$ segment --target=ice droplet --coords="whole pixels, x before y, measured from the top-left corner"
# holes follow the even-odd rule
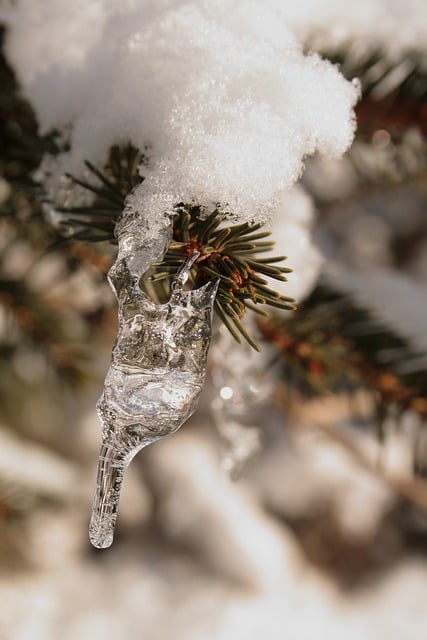
[[[146,233],[147,219],[125,211],[115,228],[119,246],[117,259],[109,273],[109,281],[117,297],[119,327],[110,367],[106,375],[103,392],[97,404],[98,415],[102,424],[102,443],[100,452],[95,495],[89,532],[90,541],[95,547],[102,548],[110,546],[113,540],[121,487],[125,471],[134,456],[144,447],[177,430],[194,411],[205,380],[207,354],[210,342],[213,305],[218,283],[213,280],[197,290],[183,291],[191,267],[199,254],[192,254],[173,282],[171,296],[166,304],[155,304],[139,286],[140,279],[154,261],[161,259],[170,238],[170,221],[155,238]]]

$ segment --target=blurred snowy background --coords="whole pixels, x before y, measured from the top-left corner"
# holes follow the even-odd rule
[[[412,472],[414,451],[421,469],[427,458],[427,443],[422,426],[426,419],[427,282],[426,37],[427,14],[423,1],[373,0],[346,5],[330,0],[260,3],[279,7],[289,27],[286,51],[294,51],[294,39],[338,64],[347,80],[360,77],[363,91],[357,112],[358,131],[351,150],[341,159],[310,157],[300,184],[276,198],[271,228],[279,249],[294,270],[282,292],[303,302],[323,279],[400,336],[412,358],[396,354],[400,367],[378,387],[357,386],[348,392],[306,393],[291,364],[284,366],[272,345],[265,342],[260,356],[218,330],[211,352],[209,380],[195,415],[179,432],[145,450],[133,461],[125,479],[115,543],[107,552],[90,548],[87,533],[101,430],[95,411],[116,330],[115,304],[104,278],[114,250],[76,242],[63,243],[44,219],[30,177],[50,151],[48,139],[40,146],[33,112],[19,93],[12,67],[48,130],[64,117],[75,118],[65,85],[71,78],[55,60],[63,44],[60,36],[67,27],[69,63],[78,84],[82,50],[69,44],[97,39],[118,6],[105,0],[69,4],[54,0],[39,8],[25,0],[3,3],[2,18],[10,33],[0,71],[1,146],[0,331],[0,640],[178,639],[246,640],[275,639],[424,640],[427,636],[427,482]],[[302,137],[286,150],[298,160],[330,141],[334,114],[323,122],[323,139],[315,144]],[[259,3],[252,3],[244,21],[232,25],[234,34],[263,30]],[[383,417],[384,443],[378,436],[377,394],[385,398],[385,381],[394,402]],[[405,406],[397,396],[410,375],[420,383]],[[126,11],[156,3],[124,3],[120,41],[125,41]],[[348,116],[335,144],[343,151],[351,134]],[[299,130],[317,119],[309,108],[294,124]],[[260,187],[245,195],[245,205],[267,195]],[[109,140],[93,149],[94,158],[108,149]],[[322,80],[307,99],[321,99]],[[287,180],[293,183],[300,170],[291,165]],[[202,129],[191,140],[195,146],[203,144]],[[281,158],[280,144],[271,145],[275,160]],[[203,2],[191,2],[199,9],[212,19]],[[247,170],[253,179],[257,167],[248,161]],[[184,190],[194,186],[183,171]],[[304,358],[307,334],[299,346]],[[165,144],[167,162],[175,160]],[[89,123],[95,117],[88,101]]]

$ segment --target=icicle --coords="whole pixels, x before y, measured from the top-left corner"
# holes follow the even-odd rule
[[[126,211],[115,229],[119,244],[118,258],[109,273],[109,280],[118,300],[119,331],[112,355],[112,361],[105,380],[103,393],[97,405],[98,414],[102,424],[102,444],[100,453],[96,488],[89,533],[92,544],[100,549],[110,546],[113,540],[122,480],[127,467],[135,455],[144,447],[179,428],[195,410],[198,397],[205,381],[207,352],[210,343],[213,302],[217,288],[217,282],[211,282],[196,290],[184,291],[191,267],[199,254],[193,254],[181,270],[173,284],[169,302],[162,305],[154,303],[139,287],[140,278],[150,265],[162,257],[170,237],[170,223],[154,239],[148,234],[147,221],[140,215]]]

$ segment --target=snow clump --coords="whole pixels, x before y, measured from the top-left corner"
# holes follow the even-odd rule
[[[119,3],[112,0],[48,0],[41,3],[30,0],[18,0],[1,15],[8,25],[7,51],[23,89],[35,109],[43,134],[55,128],[67,134],[71,148],[49,163],[48,189],[54,190],[64,172],[82,175],[85,159],[102,167],[111,144],[129,142],[147,152],[150,164],[141,168],[146,179],[133,193],[127,206],[150,213],[153,226],[180,201],[194,202],[208,208],[218,202],[234,222],[266,221],[280,202],[280,193],[294,185],[302,173],[305,157],[318,152],[334,158],[343,154],[352,142],[355,126],[353,110],[359,92],[357,83],[346,81],[335,66],[314,54],[305,55],[288,26],[286,4],[282,0],[244,1],[208,0],[125,0]]]

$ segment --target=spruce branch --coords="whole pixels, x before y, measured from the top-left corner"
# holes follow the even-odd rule
[[[146,162],[145,156],[135,147],[130,143],[123,145],[112,145],[107,162],[102,171],[86,160],[86,176],[82,179],[69,174],[67,176],[73,185],[77,185],[93,194],[94,198],[90,204],[85,206],[55,207],[56,212],[62,214],[64,226],[74,229],[72,238],[90,242],[115,242],[114,230],[116,223],[124,208],[125,200],[128,194],[145,179],[139,174],[139,167]]]
[[[427,359],[425,353],[417,353],[404,337],[397,334],[375,318],[368,310],[356,305],[349,296],[325,286],[319,285],[295,313],[288,317],[278,316],[260,320],[259,325],[263,338],[275,347],[283,363],[283,378],[286,384],[304,396],[324,396],[363,389],[371,394],[375,404],[379,438],[383,438],[385,421],[388,416],[393,416],[398,423],[406,411],[410,410],[419,416],[421,424],[418,441],[422,441],[421,435],[427,427]],[[415,443],[414,452],[414,470],[418,473],[427,473],[427,461]]]
[[[84,253],[73,242],[59,243],[55,229],[43,218],[40,188],[33,180],[32,173],[39,165],[45,153],[54,154],[59,150],[55,144],[55,132],[45,136],[39,134],[37,121],[31,106],[22,95],[13,71],[3,55],[4,28],[0,26],[0,139],[0,312],[3,322],[0,331],[0,366],[6,387],[0,391],[3,416],[10,401],[8,393],[10,379],[22,385],[24,380],[15,374],[14,359],[34,354],[41,355],[49,375],[54,372],[56,382],[65,381],[75,388],[88,378],[86,371],[88,361],[79,343],[70,329],[69,310],[64,310],[61,303],[52,296],[50,288],[53,283],[53,277],[45,288],[36,286],[31,277],[35,268],[49,252],[57,249],[65,271],[68,275],[81,267],[82,263],[100,263],[101,257],[93,251]],[[95,327],[91,327],[96,310],[92,308],[81,316],[88,331],[95,333]],[[17,250],[24,258],[23,262],[13,260]],[[17,265],[11,269],[11,261]]]
[[[214,307],[217,314],[238,342],[245,340],[256,350],[260,348],[241,322],[248,308],[264,315],[264,309],[258,309],[257,305],[265,305],[289,310],[294,309],[293,299],[279,294],[268,286],[265,276],[281,281],[286,281],[284,274],[290,272],[289,268],[276,265],[285,257],[259,258],[259,254],[271,251],[275,243],[267,239],[272,235],[267,231],[261,231],[262,223],[252,225],[245,223],[234,226],[227,225],[223,215],[216,209],[208,213],[199,206],[180,203],[176,208],[177,213],[174,220],[172,241],[161,263],[154,265],[150,279],[154,282],[171,280],[187,257],[197,251],[199,255],[193,266],[191,274],[193,285],[201,286],[211,279],[220,280]]]
[[[161,263],[153,265],[148,282],[143,283],[149,293],[162,302],[167,299],[170,282],[190,255],[196,252],[200,254],[192,268],[191,277],[193,286],[201,286],[212,279],[219,279],[219,287],[214,306],[216,313],[238,342],[245,340],[255,348],[260,348],[241,322],[246,312],[250,309],[261,314],[265,313],[260,305],[289,310],[295,309],[293,299],[279,294],[268,286],[266,277],[286,282],[285,274],[292,270],[276,264],[286,259],[282,256],[262,257],[262,254],[272,251],[274,244],[269,231],[262,230],[262,224],[252,224],[227,225],[224,214],[217,208],[210,212],[196,204],[178,203],[175,208],[172,240]],[[102,171],[86,161],[87,175],[84,179],[68,176],[73,183],[95,195],[91,205],[56,208],[64,217],[64,223],[76,229],[71,238],[92,242],[105,241],[114,242],[114,227],[124,207],[126,196],[144,179],[140,174],[140,167],[145,161],[145,157],[132,144],[111,147],[107,164]]]
[[[358,136],[370,138],[377,129],[386,129],[394,139],[398,139],[410,128],[416,128],[425,138],[427,134],[427,118],[425,106],[427,97],[427,68],[425,60],[419,52],[409,52],[397,59],[392,58],[381,48],[366,50],[362,55],[350,48],[345,52],[325,54],[332,61],[338,63],[343,74],[350,79],[357,77],[361,81],[362,97],[356,108],[358,127]]]

